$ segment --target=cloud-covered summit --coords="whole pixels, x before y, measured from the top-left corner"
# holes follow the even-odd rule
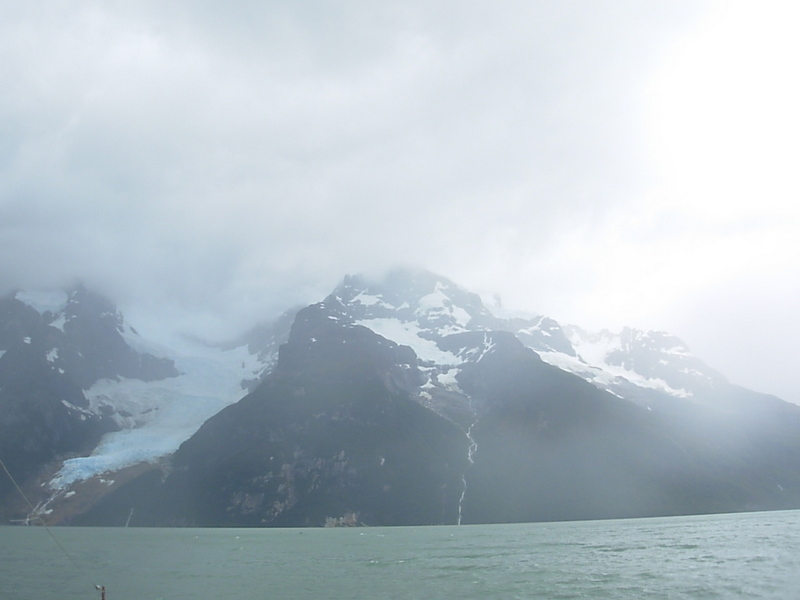
[[[797,264],[797,250],[785,249],[797,213],[757,209],[776,202],[752,196],[736,205],[738,218],[723,231],[711,224],[723,205],[713,196],[679,201],[652,160],[653,124],[667,122],[663,106],[652,117],[652,91],[682,107],[674,88],[653,86],[664,66],[681,65],[679,47],[717,15],[705,2],[466,3],[453,1],[389,3],[343,2],[158,2],[4,3],[0,42],[0,288],[59,286],[79,280],[164,323],[199,320],[218,332],[320,297],[346,272],[377,271],[399,263],[421,264],[480,291],[500,293],[506,303],[592,326],[634,326],[675,330],[688,340],[693,326],[707,322],[697,298],[737,295],[763,276],[757,309],[777,315],[774,303],[796,299],[798,290],[781,283]],[[720,328],[697,335],[708,355]],[[789,22],[764,10],[749,22]],[[747,170],[732,166],[730,190]],[[766,226],[748,220],[753,210],[764,215]],[[772,174],[770,191],[784,184]],[[726,73],[706,61],[707,72]]]

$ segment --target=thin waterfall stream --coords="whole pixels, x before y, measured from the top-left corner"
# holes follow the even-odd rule
[[[473,456],[478,447],[477,443],[472,436],[473,427],[478,423],[476,414],[476,419],[468,428],[465,433],[469,441],[469,444],[467,454],[468,463],[462,476],[462,492],[458,504],[458,517],[457,524],[462,525],[462,508],[467,489],[467,481],[466,477],[468,469],[474,464]]]

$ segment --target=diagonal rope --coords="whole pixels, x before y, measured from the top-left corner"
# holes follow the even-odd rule
[[[83,568],[77,562],[55,536],[44,520],[41,516],[35,515],[50,537],[53,541],[60,549],[69,560],[78,572],[82,574],[94,589],[99,589],[102,587],[93,583],[87,571]],[[13,476],[0,457],[0,465],[18,492],[30,508],[30,515],[34,515],[36,509],[18,484]]]

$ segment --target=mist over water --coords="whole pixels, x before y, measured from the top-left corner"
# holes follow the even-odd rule
[[[21,600],[100,598],[92,583],[102,583],[108,590],[108,600],[244,599],[261,598],[302,599],[453,599],[573,598],[618,599],[790,598],[800,589],[800,511],[583,522],[469,526],[327,529],[106,529],[56,528],[53,533],[75,562],[65,556],[43,528],[0,527],[0,597]]]

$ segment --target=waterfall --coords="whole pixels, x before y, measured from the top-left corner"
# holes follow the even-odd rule
[[[467,489],[466,473],[470,466],[474,464],[473,455],[477,450],[478,446],[475,440],[472,436],[472,429],[478,423],[477,415],[474,422],[470,425],[466,431],[466,436],[469,442],[467,456],[468,464],[462,476],[462,492],[458,504],[458,517],[457,524],[461,526],[462,518],[462,507]]]

